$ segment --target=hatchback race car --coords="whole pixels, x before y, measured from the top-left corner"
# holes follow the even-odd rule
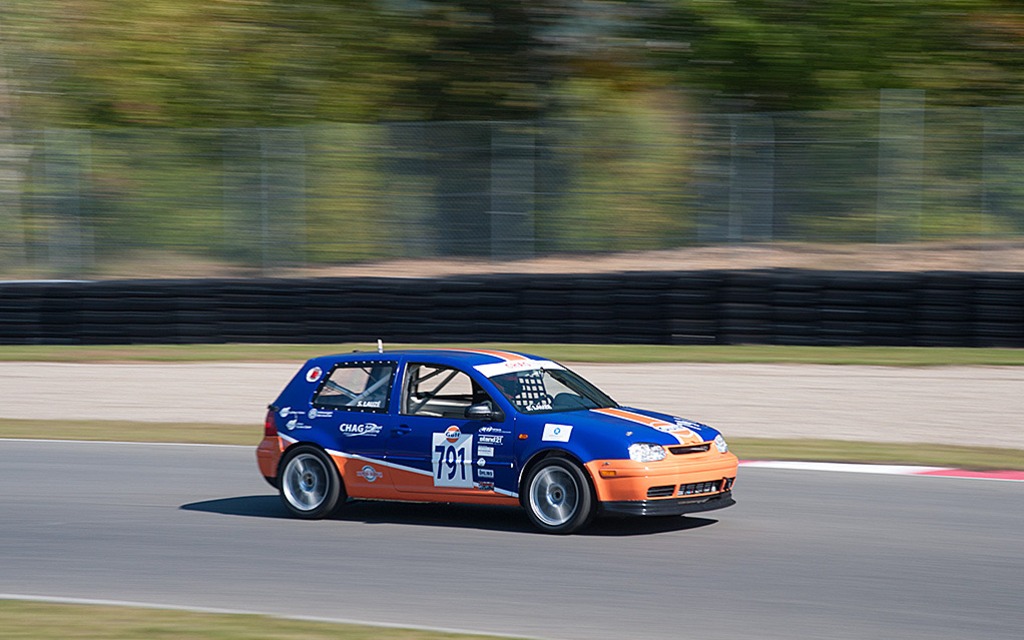
[[[732,493],[738,462],[719,432],[709,426],[664,414],[623,407],[571,370],[553,361],[526,354],[496,350],[446,349],[355,353],[314,358],[305,363],[267,411],[264,436],[256,451],[259,469],[293,515],[306,519],[325,518],[348,500],[386,500],[522,506],[535,526],[550,533],[570,533],[584,526],[598,513],[625,515],[674,515],[718,509],[734,504]]]

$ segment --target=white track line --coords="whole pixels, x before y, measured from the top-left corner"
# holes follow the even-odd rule
[[[949,468],[902,465],[880,465],[849,463],[810,462],[802,461],[741,461],[741,466],[745,467],[796,470],[859,473],[867,473],[891,475],[916,475],[923,472],[947,470]]]
[[[788,461],[741,461],[740,466],[747,468],[758,468],[791,470],[893,475],[939,477],[976,480],[989,480],[1019,482],[1024,481],[1024,471],[991,471],[975,472],[946,467],[844,463]]]

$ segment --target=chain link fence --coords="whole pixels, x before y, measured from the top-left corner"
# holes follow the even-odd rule
[[[917,92],[883,92],[880,110],[659,117],[538,122],[339,124],[280,129],[171,130],[167,129],[0,131],[0,278],[100,278],[106,273],[159,273],[162,262],[194,263],[198,275],[225,265],[268,275],[280,269],[404,258],[520,259],[553,254],[652,250],[701,245],[757,243],[884,243],[1024,237],[1024,109],[925,109]]]

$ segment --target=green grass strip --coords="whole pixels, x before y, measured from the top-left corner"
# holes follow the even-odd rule
[[[1024,450],[932,444],[881,443],[833,440],[729,438],[730,448],[743,460],[801,460],[805,461],[903,464],[950,467],[978,470],[1024,470]],[[256,447],[262,436],[262,424],[234,425],[191,423],[154,423],[119,421],[59,421],[0,419],[0,437],[7,438],[168,443],[224,444]]]
[[[449,639],[470,640],[493,640],[494,636],[460,634],[320,622],[300,621],[258,615],[199,613],[183,611],[99,605],[57,604],[7,600],[0,600],[0,635],[7,640],[54,640],[77,639],[127,640],[148,639],[291,640],[439,640]]]
[[[14,419],[0,419],[0,437],[26,439],[135,442],[148,443],[175,443],[237,445],[250,445],[254,447],[260,442],[263,432],[263,422],[246,425],[216,424],[187,422],[171,423],[93,420],[65,420],[57,421]]]
[[[775,363],[894,366],[1024,366],[1024,349],[884,347],[820,347],[757,345],[713,346],[536,344],[523,343],[450,344],[412,345],[386,344],[385,348],[426,347],[460,347],[503,349],[532,353],[567,362],[624,363],[686,362],[691,363]],[[44,345],[20,346],[0,346],[0,362],[62,362],[85,363],[130,362],[300,362],[317,355],[349,352],[355,350],[375,350],[375,345],[367,343],[310,344],[259,344],[62,346]]]
[[[923,444],[862,442],[815,439],[784,439],[728,438],[730,449],[743,460],[777,460],[918,465],[956,468],[972,470],[1024,470],[1024,450],[986,447],[959,446],[928,443]]]

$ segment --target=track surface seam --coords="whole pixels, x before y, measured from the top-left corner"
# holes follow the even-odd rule
[[[1024,481],[1024,471],[1010,470],[976,471],[956,468],[904,465],[794,461],[753,460],[740,460],[740,467],[828,472],[876,474],[881,475],[906,475],[970,479],[977,479],[1011,481]],[[95,444],[125,446],[168,446],[248,449],[253,447],[242,445],[188,443],[111,441],[13,438],[0,438],[0,442],[20,442],[66,444]]]
[[[237,615],[262,616],[286,620],[365,626],[383,628],[414,630],[451,634],[471,635],[529,640],[544,640],[540,637],[497,633],[475,630],[390,623],[355,619],[309,616],[286,615],[256,611],[166,604],[120,600],[83,598],[22,594],[0,593],[0,600],[5,600],[54,604],[120,607],[224,615]]]

